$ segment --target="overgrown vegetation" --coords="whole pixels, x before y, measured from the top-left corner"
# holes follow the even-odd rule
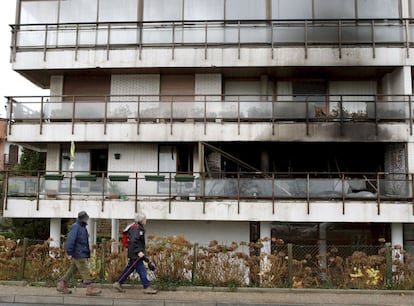
[[[39,152],[25,148],[23,148],[22,153],[22,154],[19,160],[19,164],[16,165],[13,170],[16,170],[16,172],[21,173],[26,173],[26,175],[32,175],[36,176],[39,170],[45,169],[46,165],[46,153],[44,152]]]
[[[234,242],[229,245],[220,245],[217,241],[213,241],[207,246],[192,245],[183,236],[165,237],[148,236],[148,255],[158,268],[149,274],[155,286],[161,289],[173,290],[178,286],[194,285],[211,286],[224,286],[230,289],[245,286],[254,286],[270,288],[282,287],[305,288],[329,288],[388,289],[414,289],[414,276],[412,267],[412,258],[399,246],[389,247],[385,244],[378,248],[378,252],[371,255],[361,251],[354,251],[348,256],[340,256],[348,252],[341,251],[339,247],[330,247],[325,254],[318,253],[318,246],[312,246],[309,252],[303,253],[301,248],[287,247],[281,239],[264,239],[255,243]],[[65,256],[64,245],[60,248],[52,247],[50,240],[30,244],[24,250],[22,240],[12,240],[0,235],[0,280],[10,280],[23,279],[34,282],[43,281],[52,284],[67,270],[69,263]],[[103,240],[100,245],[93,245],[93,255],[91,259],[91,272],[96,282],[113,282],[127,263],[126,253],[121,244]],[[270,244],[274,245],[272,253],[261,252],[258,256],[256,250]],[[137,275],[133,275],[129,282],[137,283]],[[289,249],[294,252],[289,257]]]

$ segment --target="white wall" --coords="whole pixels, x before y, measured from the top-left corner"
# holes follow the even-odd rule
[[[158,145],[151,143],[110,143],[108,146],[108,171],[129,171],[133,172],[140,171],[155,171],[158,167]],[[120,153],[121,155],[120,159],[118,160],[114,158],[114,153]]]
[[[236,243],[245,242],[249,242],[249,222],[228,222],[206,221],[182,221],[152,220],[148,220],[146,227],[147,231],[147,234],[152,234],[158,236],[168,236],[183,235],[185,239],[193,243],[199,243],[200,246],[207,246],[211,241],[216,240],[221,244],[230,245],[234,240]]]

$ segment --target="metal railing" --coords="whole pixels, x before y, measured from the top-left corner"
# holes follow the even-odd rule
[[[8,97],[9,134],[11,135],[13,124],[29,121],[40,124],[40,135],[43,125],[55,122],[70,122],[74,125],[79,122],[101,122],[105,125],[104,134],[107,126],[110,122],[128,121],[137,123],[137,134],[139,134],[139,124],[147,122],[156,123],[192,121],[203,122],[205,127],[208,122],[229,121],[240,123],[248,121],[253,122],[269,122],[273,124],[284,121],[313,122],[335,122],[339,124],[350,122],[370,122],[376,124],[383,122],[403,122],[410,123],[410,130],[412,134],[413,100],[412,95],[258,95],[193,95],[189,96],[137,95],[112,95],[108,96],[20,96]]]
[[[37,201],[37,210],[44,200],[66,200],[70,208],[73,199],[93,199],[102,202],[102,207],[106,201],[116,198],[121,201],[169,201],[170,205],[174,201],[192,201],[205,202],[225,199],[239,202],[244,201],[266,201],[272,203],[279,201],[302,200],[308,203],[308,210],[311,201],[334,201],[343,203],[343,213],[345,209],[345,203],[355,201],[376,202],[379,214],[381,203],[393,201],[413,203],[413,174],[399,173],[299,173],[225,172],[213,174],[200,173],[186,174],[146,172],[98,172],[91,174],[87,172],[40,172],[34,176],[26,176],[18,175],[14,172],[5,172],[5,191],[6,197],[4,209],[7,210],[7,199],[12,198],[30,198]]]
[[[349,46],[366,46],[372,48],[372,54],[375,59],[375,49],[379,46],[394,46],[407,49],[406,55],[409,56],[409,49],[413,41],[413,19],[409,18],[392,19],[315,19],[307,20],[301,19],[287,20],[208,20],[145,22],[120,22],[26,24],[12,25],[12,61],[16,59],[16,53],[28,50],[41,50],[45,61],[48,50],[66,49],[75,51],[75,60],[77,60],[78,51],[85,48],[106,50],[108,60],[111,49],[128,48],[139,49],[139,59],[143,48],[151,48],[164,47],[170,48],[174,59],[174,49],[182,47],[196,47],[205,49],[204,57],[208,57],[207,49],[218,47],[234,47],[240,49],[246,47],[262,47],[271,48],[271,58],[274,48],[286,46],[296,46],[305,48],[305,58],[309,47],[316,46],[332,46],[339,49],[339,57],[342,57],[342,48]]]

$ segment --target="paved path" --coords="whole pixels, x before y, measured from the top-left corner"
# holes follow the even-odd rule
[[[23,283],[0,283],[0,303],[31,303],[45,305],[49,304],[76,305],[106,305],[117,306],[140,305],[163,306],[187,306],[191,305],[210,306],[261,305],[327,305],[331,306],[346,305],[360,306],[373,305],[414,306],[414,290],[408,291],[347,290],[299,289],[279,289],[239,288],[233,291],[223,288],[191,287],[181,287],[174,291],[161,291],[155,295],[144,294],[142,289],[137,286],[126,287],[126,293],[120,293],[114,290],[108,285],[95,285],[102,288],[102,295],[95,297],[85,296],[85,288],[75,288],[71,295],[64,295],[56,291],[54,287],[34,286],[28,286]]]

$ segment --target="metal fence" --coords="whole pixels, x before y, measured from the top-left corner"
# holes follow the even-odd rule
[[[182,238],[156,237],[149,241],[148,255],[158,268],[149,274],[155,284],[167,283],[195,285],[224,286],[288,287],[299,288],[332,288],[411,289],[414,284],[414,276],[412,268],[412,260],[406,252],[398,246],[392,247],[388,244],[374,246],[364,245],[340,245],[334,246],[313,245],[309,246],[286,244],[274,245],[269,253],[253,251],[260,249],[261,244],[241,244],[200,246],[196,244],[191,244]],[[63,247],[52,247],[50,241],[38,241],[26,239],[18,241],[9,240],[0,236],[0,280],[17,280],[22,279],[33,282],[41,281],[54,282],[64,274],[69,265],[69,260],[66,259]],[[93,279],[97,282],[113,282],[126,264],[126,256],[121,244],[103,240],[99,245],[93,245],[90,269]],[[130,282],[136,282],[133,276]]]

